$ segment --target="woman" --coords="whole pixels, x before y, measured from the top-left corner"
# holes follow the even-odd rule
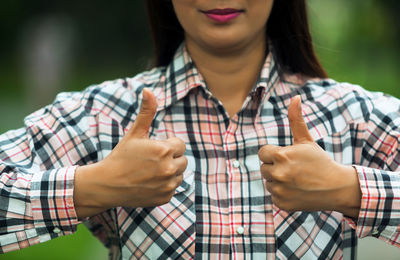
[[[400,178],[398,173],[399,101],[391,97],[368,92],[359,87],[330,80],[317,60],[311,44],[304,1],[241,0],[223,1],[198,0],[147,1],[156,50],[156,68],[129,79],[118,80],[91,87],[80,93],[62,93],[53,104],[27,117],[25,128],[9,132],[0,137],[1,211],[5,213],[1,236],[1,249],[5,252],[73,233],[81,220],[109,248],[111,258],[176,259],[204,258],[233,259],[354,259],[357,237],[374,236],[398,246],[400,242],[400,218],[396,212],[400,209]]]

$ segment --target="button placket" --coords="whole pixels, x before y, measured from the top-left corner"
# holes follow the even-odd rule
[[[232,162],[232,166],[235,168],[239,168],[240,166],[240,162],[237,160],[235,160]]]
[[[240,235],[244,234],[245,229],[244,228],[243,226],[238,226],[236,230],[236,233]]]

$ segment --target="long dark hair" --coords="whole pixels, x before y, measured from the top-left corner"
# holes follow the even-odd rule
[[[275,0],[268,20],[266,33],[268,39],[272,46],[274,56],[277,61],[281,72],[296,73],[301,73],[308,76],[326,78],[327,74],[318,60],[313,47],[311,35],[309,29],[306,0]],[[172,5],[171,0],[147,0],[147,9],[152,36],[154,44],[155,59],[154,66],[165,66],[170,63],[177,48],[184,39],[184,32],[176,16]]]

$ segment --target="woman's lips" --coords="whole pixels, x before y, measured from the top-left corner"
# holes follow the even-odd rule
[[[206,16],[215,21],[219,23],[224,23],[229,21],[235,18],[240,15],[243,11],[241,10],[229,8],[224,8],[226,9],[215,9],[204,11],[203,12]]]

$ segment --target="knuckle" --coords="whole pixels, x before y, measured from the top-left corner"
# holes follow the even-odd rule
[[[279,200],[274,196],[271,196],[272,203],[279,208],[281,208],[280,205],[281,204]]]
[[[177,183],[176,187],[177,187],[182,184],[184,178],[183,174],[180,174],[177,178]]]
[[[285,202],[281,200],[277,200],[279,201],[279,205],[277,205],[279,208],[285,211],[287,211],[287,206]]]
[[[167,204],[170,200],[170,198],[166,196],[161,196],[163,197],[158,198],[156,202],[157,205],[162,205]]]
[[[168,202],[174,197],[175,193],[175,189],[167,195],[168,198]]]
[[[270,181],[270,179],[268,173],[262,170],[260,172],[262,176],[266,181]]]
[[[281,204],[282,204],[281,206],[283,210],[288,211],[286,212],[291,212],[295,211],[295,210],[290,203],[286,202],[282,202]]]
[[[184,141],[180,141],[182,142],[182,146],[181,144],[183,152],[187,151],[186,150],[186,143],[185,145]]]
[[[184,163],[184,167],[186,170],[186,168],[188,164],[188,160],[186,156],[183,157]]]
[[[168,177],[175,175],[178,169],[177,168],[174,164],[170,163],[168,163],[164,168],[164,175]]]
[[[168,194],[174,191],[175,191],[176,187],[176,184],[175,183],[171,181],[172,182],[170,182],[166,185],[165,189]]]
[[[170,202],[174,194],[174,192],[167,192],[159,199],[160,201],[160,205],[162,205],[166,204]]]
[[[174,194],[174,192],[164,192],[158,196],[157,201],[158,205],[162,205],[166,204],[170,202]]]
[[[173,148],[169,145],[168,145],[164,142],[159,142],[159,144],[156,149],[156,152],[159,158],[162,158],[167,156],[171,153],[172,149]]]
[[[177,145],[182,146],[180,147],[185,147],[186,149],[186,145],[185,142],[181,139],[177,137],[175,137],[173,138]]]
[[[266,147],[267,146],[263,146],[259,149],[258,153],[258,157],[261,159],[262,158],[264,153],[265,153]]]
[[[278,198],[282,199],[284,197],[285,193],[284,188],[283,189],[281,185],[275,185],[274,188],[274,195]]]
[[[272,199],[273,204],[277,206],[279,209],[287,211],[288,210],[287,207],[287,202],[286,204],[283,200],[273,196]]]
[[[286,160],[287,156],[286,151],[285,153],[285,149],[279,148],[280,149],[276,149],[273,153],[273,157],[277,159],[278,160],[283,161],[281,160]]]
[[[287,183],[289,179],[289,176],[284,172],[281,172],[273,174],[273,178],[278,181],[280,182]]]
[[[271,195],[277,198],[279,197],[277,193],[278,188],[277,185],[271,185],[269,188],[269,193],[270,191]]]
[[[266,178],[271,174],[269,169],[268,166],[269,165],[262,164],[260,168],[260,171],[263,177]]]
[[[276,185],[270,185],[268,190],[273,197],[276,197]]]
[[[277,199],[281,200],[285,199],[286,195],[286,191],[285,188],[278,184],[274,184],[276,185],[271,185],[269,188],[269,193],[270,191],[271,195]]]

